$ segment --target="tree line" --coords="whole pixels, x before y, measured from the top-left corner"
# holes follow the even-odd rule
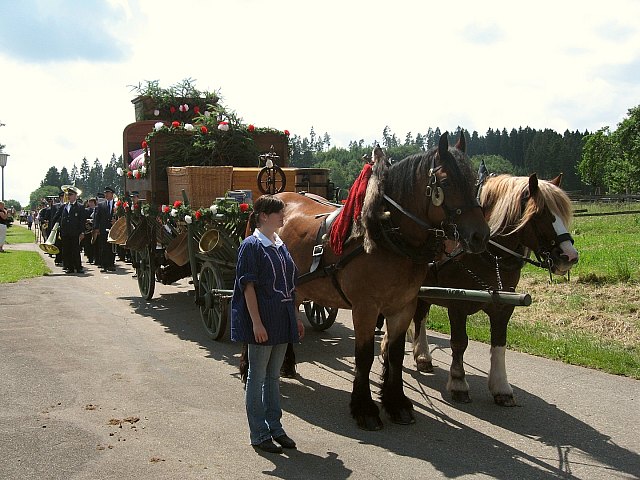
[[[506,129],[488,129],[484,135],[465,131],[467,153],[476,168],[483,159],[490,173],[507,173],[517,175],[528,175],[534,172],[541,178],[552,178],[564,172],[563,189],[593,194],[640,193],[640,106],[628,109],[628,116],[613,130],[606,126],[594,133],[567,130],[561,134],[551,129],[538,130],[530,127]],[[307,137],[293,135],[290,139],[291,152],[290,163],[294,167],[325,168],[330,169],[332,182],[344,191],[348,189],[362,169],[364,156],[371,153],[375,143],[366,144],[363,139],[350,141],[346,148],[333,146],[329,133],[317,134],[312,127]],[[117,189],[122,184],[116,169],[122,165],[122,155],[117,159],[114,153],[104,168],[97,158],[91,166],[85,157],[78,168],[75,163],[69,172],[65,166],[60,170],[51,166],[37,190],[31,193],[30,202],[32,209],[46,195],[57,195],[61,185],[74,184],[83,190],[83,198],[94,196],[108,184]],[[388,126],[383,129],[379,142],[392,160],[398,160],[412,154],[428,150],[437,145],[441,132],[439,128],[428,128],[426,133],[407,134],[401,139]],[[454,132],[450,132],[450,143],[454,143],[462,130],[459,126]]]

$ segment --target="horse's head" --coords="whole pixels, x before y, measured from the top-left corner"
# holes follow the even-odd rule
[[[535,173],[528,177],[499,176],[492,180],[493,186],[482,190],[481,202],[487,213],[492,233],[501,235],[518,234],[522,244],[534,252],[538,259],[555,274],[564,275],[578,262],[578,253],[573,244],[573,240],[568,230],[572,217],[572,205],[566,193],[560,189],[561,175],[550,181],[540,181]]]
[[[386,176],[384,189],[387,203],[391,205],[390,210],[395,217],[393,222],[415,238],[424,238],[430,234],[444,240],[445,236],[460,243],[464,250],[470,253],[477,253],[483,251],[489,238],[489,229],[475,196],[475,176],[465,155],[465,140],[462,131],[455,147],[449,147],[446,131],[440,138],[438,146],[425,153],[413,155],[391,165]]]
[[[441,225],[449,239],[459,242],[464,250],[470,253],[479,253],[485,249],[490,233],[475,195],[475,178],[469,162],[466,156],[466,144],[464,134],[461,130],[458,141],[454,147],[449,147],[447,131],[441,135],[437,149],[434,153],[428,175],[425,193],[428,203],[427,216],[433,224]]]

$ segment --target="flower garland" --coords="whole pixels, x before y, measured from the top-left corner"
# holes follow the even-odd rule
[[[229,142],[237,142],[246,135],[256,133],[269,133],[289,137],[290,133],[288,130],[281,131],[266,127],[258,128],[251,124],[245,126],[233,114],[229,114],[226,120],[218,120],[223,116],[220,112],[216,115],[206,109],[203,114],[195,118],[196,124],[180,122],[174,119],[169,125],[162,121],[156,122],[152,131],[148,133],[141,143],[142,151],[126,168],[118,168],[116,173],[120,176],[125,176],[129,179],[140,179],[148,177],[151,153],[150,146],[157,135],[187,136],[189,137],[181,152],[181,157],[188,157],[188,149],[191,148],[195,151],[205,152],[218,150],[218,155],[224,158],[237,158],[233,151],[233,147]],[[178,162],[171,162],[166,166],[180,166]],[[241,137],[232,137],[230,132],[235,132]],[[240,152],[246,153],[244,145]],[[183,108],[188,109],[188,105],[184,103]],[[225,148],[228,152],[224,152]]]

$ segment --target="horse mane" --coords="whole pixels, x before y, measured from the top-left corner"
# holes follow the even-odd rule
[[[524,227],[533,215],[543,210],[546,206],[561,218],[564,224],[569,227],[573,217],[571,200],[563,190],[550,182],[542,180],[538,181],[538,188],[531,202],[526,202],[523,209],[522,197],[528,194],[529,176],[515,176],[504,174],[488,178],[482,188],[479,200],[487,218],[487,222],[492,236],[515,232]]]
[[[416,184],[423,181],[426,188],[429,170],[438,152],[437,145],[428,151],[411,155],[390,165],[381,149],[377,155],[374,150],[374,164],[363,206],[360,221],[355,223],[351,238],[364,237],[365,252],[370,253],[376,246],[375,239],[380,228],[380,217],[389,215],[384,209],[384,194],[386,193],[401,205],[414,204],[416,196]],[[449,159],[443,164],[449,174],[447,178],[455,190],[463,192],[471,192],[471,187],[475,182],[476,178],[475,173],[463,152],[455,148],[449,147]],[[426,215],[427,200],[417,203],[412,213],[419,216]],[[466,198],[466,202],[472,202],[473,198]]]

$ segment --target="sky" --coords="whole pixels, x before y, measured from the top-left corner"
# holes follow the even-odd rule
[[[91,166],[97,157],[105,166],[113,154],[122,155],[122,130],[135,120],[131,85],[155,79],[166,88],[186,78],[195,79],[198,90],[220,90],[224,104],[254,126],[287,129],[292,135],[329,134],[335,146],[347,146],[350,140],[380,141],[386,125],[402,140],[407,132],[426,133],[429,127],[452,131],[459,127],[484,135],[488,129],[533,128],[592,132],[609,125],[613,130],[640,101],[640,4],[637,0],[581,1],[540,0],[536,2],[458,0],[454,2],[419,0],[325,0],[318,2],[299,0],[190,0],[186,2],[158,0],[0,0],[0,124],[0,142],[10,156],[4,171],[5,199],[15,199],[25,205],[51,166],[70,169],[86,158]]]

